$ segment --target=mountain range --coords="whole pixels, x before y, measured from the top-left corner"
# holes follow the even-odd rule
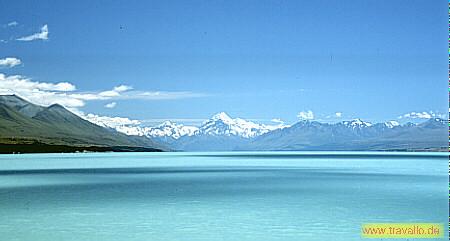
[[[433,118],[419,124],[415,124],[409,123],[402,125],[392,121],[374,124],[362,121],[359,119],[331,124],[312,121],[301,121],[286,129],[274,131],[256,138],[246,145],[238,148],[245,150],[247,149],[252,150],[356,150],[361,151],[400,150],[404,151],[423,150],[447,150],[448,146],[448,121],[437,118]]]
[[[27,152],[62,152],[85,151],[159,151],[163,149],[163,146],[146,137],[126,135],[110,128],[105,128],[94,124],[80,117],[58,104],[54,104],[47,107],[36,105],[27,101],[16,95],[0,95],[0,153]]]
[[[283,150],[287,151],[298,150],[391,150],[405,151],[447,150],[448,146],[448,121],[438,118],[432,118],[420,124],[407,123],[402,125],[395,121],[389,121],[382,123],[372,123],[357,119],[333,123],[323,123],[315,121],[300,121],[292,125],[264,125],[238,118],[234,119],[222,112],[215,115],[198,126],[187,126],[167,121],[155,127],[123,126],[116,127],[117,130],[124,133],[145,136],[164,144],[175,150],[192,151],[222,151],[245,150],[251,151],[258,150]]]
[[[285,151],[328,150],[332,151],[345,150],[382,150],[413,151],[448,150],[448,121],[434,117],[420,124],[407,123],[402,125],[395,121],[389,121],[382,123],[372,123],[357,119],[333,123],[323,123],[316,121],[300,121],[292,125],[279,124],[275,125],[266,125],[256,123],[239,118],[232,118],[223,112],[218,113],[198,126],[189,126],[166,121],[159,125],[151,127],[144,127],[137,125],[117,125],[111,126],[97,119],[92,119],[78,116],[60,105],[54,104],[46,107],[33,104],[15,95],[1,95],[0,100],[0,153],[25,152],[54,152],[91,151],[155,151],[168,150],[191,151],[254,151],[281,150]]]

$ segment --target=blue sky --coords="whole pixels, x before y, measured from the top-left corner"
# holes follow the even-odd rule
[[[17,66],[0,68],[3,78],[19,75],[18,80],[53,84],[68,82],[77,88],[66,92],[49,88],[41,91],[55,92],[47,101],[79,94],[90,94],[94,96],[122,85],[132,87],[113,96],[88,99],[84,98],[72,107],[82,112],[108,116],[119,116],[142,120],[172,119],[181,121],[205,119],[218,112],[224,111],[235,117],[264,121],[279,118],[289,123],[295,122],[300,112],[312,111],[315,120],[334,121],[358,117],[371,121],[390,120],[411,112],[446,113],[448,109],[448,78],[447,33],[448,1],[373,1],[291,1],[268,1],[3,1],[0,5],[0,58],[13,57],[21,60]],[[29,41],[18,40],[41,33],[45,24],[49,35]],[[0,77],[0,92],[3,83]]]

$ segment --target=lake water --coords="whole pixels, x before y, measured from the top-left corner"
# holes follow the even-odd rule
[[[430,222],[448,224],[448,153],[428,153],[414,154],[396,153],[268,152],[260,153],[240,152],[236,153],[103,153],[0,155],[0,240],[31,240],[35,241],[66,240],[153,240],[157,241],[184,240],[327,240],[364,240],[360,235],[361,224],[371,222]]]

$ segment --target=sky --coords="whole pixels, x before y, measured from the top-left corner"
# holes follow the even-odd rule
[[[0,1],[0,94],[15,93],[39,104],[59,103],[78,113],[92,113],[100,116],[123,117],[141,121],[150,125],[167,119],[182,123],[198,123],[218,112],[225,112],[233,116],[269,124],[274,118],[291,123],[304,119],[332,122],[358,118],[374,122],[389,120],[415,121],[437,116],[446,116],[448,108],[448,21],[448,2],[443,0],[429,1],[402,0],[290,1],[284,0],[262,1],[190,1],[19,1]]]

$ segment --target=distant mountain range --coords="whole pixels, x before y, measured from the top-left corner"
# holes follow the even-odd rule
[[[25,152],[54,152],[91,151],[152,151],[169,150],[192,151],[225,151],[246,150],[250,151],[283,150],[390,150],[407,151],[448,150],[448,120],[433,118],[419,124],[409,123],[402,125],[395,121],[390,121],[382,123],[372,123],[357,119],[335,123],[322,123],[315,121],[301,121],[291,125],[280,124],[276,125],[264,125],[238,118],[232,118],[223,112],[217,114],[199,126],[188,126],[167,121],[157,126],[151,127],[132,126],[128,125],[111,126],[98,120],[86,120],[57,104],[46,107],[33,104],[15,95],[1,95],[0,100],[0,153]]]
[[[0,153],[27,152],[62,152],[85,151],[159,151],[165,148],[148,138],[137,136],[129,136],[112,129],[101,127],[83,119],[63,107],[63,106],[56,104],[46,107],[33,104],[15,95],[0,95]]]
[[[187,126],[166,121],[162,124],[154,127],[122,126],[116,127],[119,132],[149,137],[176,150],[193,151],[219,151],[242,150],[359,150],[392,150],[405,151],[448,150],[448,123],[446,119],[432,118],[420,124],[407,123],[402,125],[395,121],[389,121],[382,123],[372,123],[357,119],[332,124],[313,121],[301,121],[291,126],[282,124],[276,125],[264,125],[255,123],[238,118],[234,119],[222,112],[215,115],[200,126]]]
[[[390,121],[391,122],[371,124],[358,119],[351,121],[346,121],[334,124],[322,123],[311,121],[302,121],[286,129],[274,131],[256,138],[246,145],[238,147],[238,149],[249,150],[358,150],[362,151],[375,150],[400,150],[404,151],[423,150],[448,150],[448,121],[437,118],[434,118],[417,125],[410,123],[403,125]]]

